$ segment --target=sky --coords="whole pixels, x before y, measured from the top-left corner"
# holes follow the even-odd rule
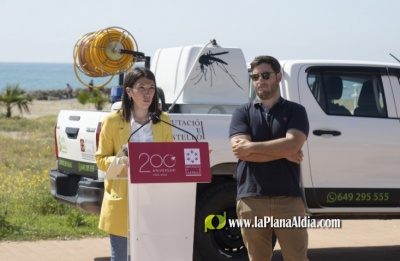
[[[135,39],[138,45],[138,50],[152,57],[157,48],[176,47],[191,45],[205,45],[214,37],[221,47],[237,47],[242,49],[246,60],[250,62],[256,55],[272,55],[280,60],[295,59],[335,59],[391,62],[398,63],[389,53],[391,53],[400,59],[400,0],[394,0],[274,0],[203,0],[199,1],[185,0],[133,0],[129,1],[89,0],[68,0],[64,1],[44,0],[2,0],[0,11],[0,62],[32,62],[55,63],[73,63],[73,50],[79,39],[86,34],[112,27],[120,27],[128,31]]]

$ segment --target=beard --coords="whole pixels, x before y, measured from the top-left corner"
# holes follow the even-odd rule
[[[260,100],[267,100],[273,97],[273,93],[270,91],[263,91],[261,92],[257,92],[257,96],[258,96]]]
[[[260,100],[267,100],[276,97],[276,96],[279,91],[279,86],[278,84],[276,85],[272,85],[270,89],[262,89],[256,90],[257,96],[258,96]]]

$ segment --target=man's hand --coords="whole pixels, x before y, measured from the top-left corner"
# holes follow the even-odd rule
[[[232,143],[232,151],[235,157],[238,158],[245,157],[249,155],[250,155],[251,151],[250,148],[251,142],[247,139],[240,138],[236,138]]]
[[[286,159],[290,161],[295,163],[300,164],[303,159],[303,154],[302,150],[299,150],[296,154],[286,157]]]

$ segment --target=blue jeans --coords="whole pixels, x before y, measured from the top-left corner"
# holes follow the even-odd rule
[[[128,253],[127,254],[128,249],[127,244],[128,246],[128,242],[126,237],[117,236],[112,234],[109,235],[110,239],[111,249],[111,261],[127,261]]]

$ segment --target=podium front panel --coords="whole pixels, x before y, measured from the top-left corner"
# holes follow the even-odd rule
[[[155,183],[139,184],[131,183],[129,186],[129,221],[130,227],[129,240],[131,261],[158,261],[163,260],[178,261],[191,261],[193,255],[196,191],[196,183]]]
[[[150,143],[132,142],[128,144],[130,183],[176,183],[183,182],[206,183],[211,182],[211,175],[208,143],[204,142],[154,142]]]

